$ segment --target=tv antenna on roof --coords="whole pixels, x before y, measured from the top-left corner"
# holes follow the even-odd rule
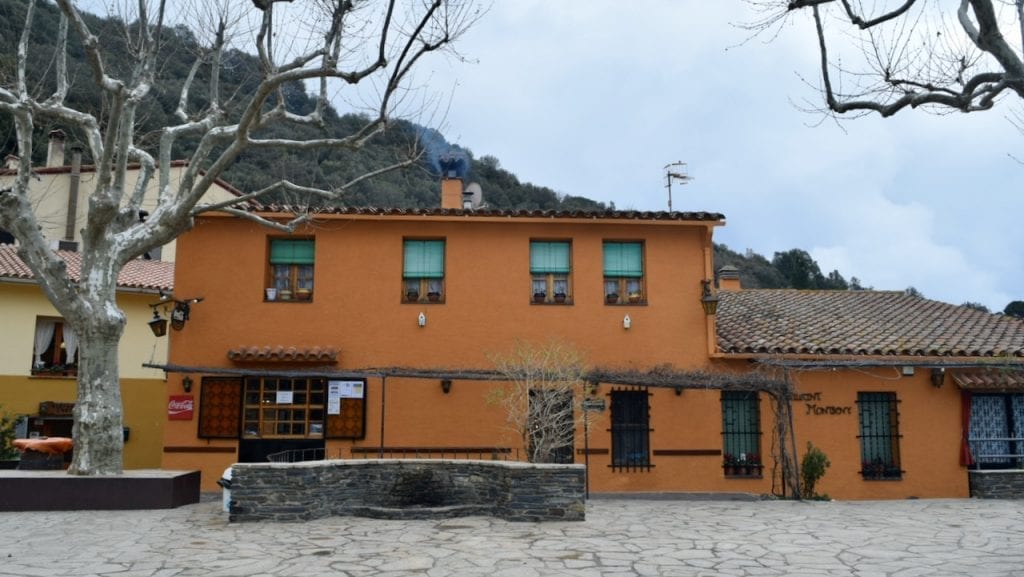
[[[666,187],[668,191],[668,211],[672,212],[672,183],[673,179],[680,181],[683,185],[694,179],[687,174],[687,163],[678,161],[665,165],[664,169],[666,172]]]

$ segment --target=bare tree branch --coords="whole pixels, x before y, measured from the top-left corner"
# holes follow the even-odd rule
[[[220,75],[233,27],[257,12],[249,5],[216,0],[174,3],[146,0],[117,3],[135,17],[122,19],[122,34],[134,61],[125,73],[107,67],[104,42],[90,28],[74,0],[56,0],[62,19],[59,31],[55,91],[44,101],[29,93],[29,48],[37,13],[36,0],[29,0],[16,58],[16,77],[10,85],[0,86],[0,114],[14,120],[21,157],[17,175],[0,187],[0,226],[17,237],[20,253],[49,299],[81,339],[75,424],[76,452],[71,471],[77,474],[108,474],[120,472],[122,444],[117,348],[126,319],[116,300],[118,271],[130,260],[168,242],[192,227],[194,215],[216,209],[287,233],[313,218],[308,206],[289,206],[291,218],[276,214],[274,220],[254,215],[246,204],[272,192],[269,188],[224,201],[201,202],[229,167],[248,149],[328,150],[337,153],[356,150],[387,127],[393,112],[392,99],[405,94],[407,81],[425,54],[442,50],[474,21],[465,0],[435,0],[400,3],[394,0],[310,2],[295,7],[317,41],[291,55],[274,44],[291,34],[287,3],[265,1],[255,46],[261,69],[251,92],[237,95],[237,110],[222,95]],[[68,128],[86,141],[95,170],[81,229],[81,279],[71,283],[61,259],[51,251],[33,211],[32,138],[39,119]],[[173,16],[202,31],[200,54],[178,94],[172,121],[159,129],[156,150],[139,133],[139,119],[152,105],[169,9],[198,12]],[[266,130],[277,125],[322,126],[329,101],[329,86],[355,90],[363,82],[379,89],[366,120],[347,134],[284,138]],[[323,190],[281,182],[276,189],[311,199],[325,197],[337,201],[350,188],[384,172],[411,165],[418,158],[415,154],[393,165],[353,177],[343,186]],[[320,86],[314,111],[292,110],[284,96],[285,86],[318,80]],[[83,51],[91,82],[71,84],[66,59],[69,50]],[[80,89],[103,99],[103,112],[68,107],[69,95]],[[199,78],[209,78],[208,106],[201,110],[189,101]],[[180,170],[174,155],[185,156],[186,166]],[[139,209],[156,205],[144,219]],[[73,37],[81,46],[67,46]],[[196,16],[205,9],[208,18]]]
[[[950,111],[974,112],[992,109],[1001,95],[1012,93],[1024,99],[1024,66],[1021,55],[1024,45],[1024,2],[1015,0],[1014,18],[1021,44],[1013,47],[1002,30],[1010,25],[1006,11],[996,11],[996,0],[962,0],[953,7],[956,25],[946,25],[953,18],[943,18],[946,5],[915,0],[894,0],[866,3],[849,0],[747,0],[769,16],[747,27],[758,33],[777,33],[776,25],[788,15],[804,9],[810,10],[818,39],[821,89],[826,111],[837,114],[873,112],[887,117],[909,108],[925,107],[935,112]],[[826,23],[836,22],[847,25],[847,30],[833,31]],[[850,58],[847,52],[855,51],[860,45],[862,58]]]

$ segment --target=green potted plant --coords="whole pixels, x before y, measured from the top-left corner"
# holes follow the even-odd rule
[[[15,437],[15,427],[17,419],[2,411],[2,406],[0,406],[0,469],[13,469],[17,467],[20,455],[18,451],[13,447],[12,443]]]

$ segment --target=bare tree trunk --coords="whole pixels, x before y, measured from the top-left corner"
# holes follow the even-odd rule
[[[782,478],[784,485],[784,491],[788,491],[793,498],[800,499],[802,495],[800,488],[800,474],[796,462],[795,433],[793,428],[791,396],[787,393],[776,392],[771,394],[776,420],[776,437],[778,444],[778,457],[782,470]]]
[[[99,308],[110,312],[97,315],[105,318],[92,319],[90,323],[74,327],[80,336],[78,379],[78,396],[75,406],[73,436],[75,440],[74,458],[68,473],[78,475],[119,475],[123,469],[122,455],[123,451],[122,400],[119,379],[118,346],[124,327],[125,319],[112,300]]]

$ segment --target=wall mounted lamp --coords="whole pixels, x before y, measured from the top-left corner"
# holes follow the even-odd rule
[[[157,309],[162,308],[167,313],[167,307],[173,303],[174,306],[169,315],[171,328],[175,330],[182,330],[189,319],[190,311],[190,306],[203,301],[205,297],[199,297],[181,300],[172,298],[173,296],[160,293],[161,301],[157,303],[148,305],[154,310],[154,316],[148,323],[154,335],[158,337],[166,335],[168,321],[162,318]]]
[[[674,387],[674,391],[676,396],[681,396],[683,391],[683,387],[678,385]]]
[[[425,313],[421,312],[418,316],[417,323],[419,327],[423,327],[425,326],[427,321]]]
[[[941,367],[933,368],[931,372],[931,382],[933,386],[937,388],[941,388],[944,384],[945,372],[945,368]]]
[[[704,311],[707,316],[712,316],[716,314],[719,301],[719,296],[711,291],[711,280],[702,280],[703,289],[702,290],[701,303]]]
[[[167,331],[167,320],[161,317],[159,313],[154,308],[153,318],[147,323],[155,337],[161,337],[166,335]]]
[[[624,316],[623,321],[623,328],[627,330],[631,328],[631,319],[629,315],[628,314]]]
[[[441,382],[441,389],[444,394],[449,394],[451,390],[452,385],[452,381],[449,379],[442,379]]]
[[[182,386],[185,393],[190,393],[192,388],[193,383],[193,379],[189,376],[185,376],[182,381]]]

